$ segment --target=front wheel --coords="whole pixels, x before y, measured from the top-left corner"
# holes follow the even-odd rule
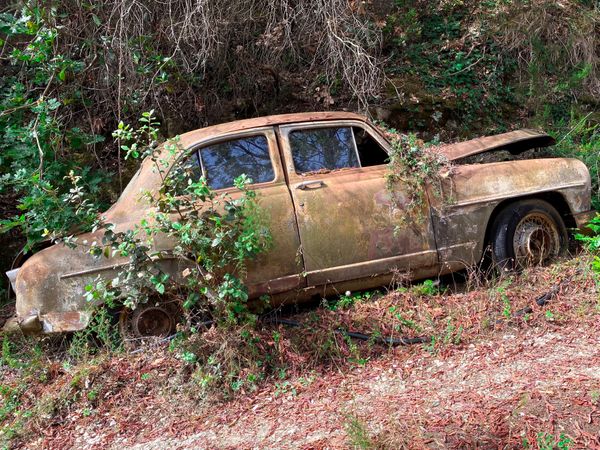
[[[509,205],[502,210],[496,218],[492,226],[491,238],[494,262],[501,268],[506,270],[521,269],[534,265],[544,265],[565,253],[568,241],[567,231],[561,216],[553,206],[545,201],[536,199],[519,201]]]

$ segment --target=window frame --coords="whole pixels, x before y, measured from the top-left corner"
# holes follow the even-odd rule
[[[281,139],[282,151],[284,157],[286,173],[291,181],[325,177],[342,172],[346,174],[355,172],[359,173],[372,170],[378,170],[387,165],[386,163],[364,167],[358,153],[354,131],[352,133],[358,159],[359,167],[353,167],[331,170],[326,173],[307,173],[305,174],[297,172],[293,161],[293,157],[291,145],[289,137],[290,133],[301,130],[307,130],[319,128],[327,128],[358,127],[368,133],[371,138],[375,140],[388,155],[391,153],[391,147],[389,143],[370,123],[353,119],[346,120],[337,120],[321,121],[297,123],[279,126],[279,134]]]
[[[270,126],[259,127],[241,131],[236,131],[208,137],[197,142],[187,147],[174,161],[165,177],[166,180],[175,166],[182,163],[183,159],[190,158],[196,152],[200,152],[202,148],[221,143],[250,137],[263,136],[267,141],[270,159],[274,175],[273,179],[269,181],[259,183],[255,183],[248,185],[248,189],[258,189],[267,186],[273,186],[278,184],[285,183],[285,179],[282,168],[282,164],[277,139],[274,128]],[[219,193],[225,193],[238,191],[235,186],[222,188],[213,190]],[[195,155],[198,159],[203,176],[207,177],[202,158]]]

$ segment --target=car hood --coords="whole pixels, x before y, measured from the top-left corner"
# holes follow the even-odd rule
[[[449,160],[453,161],[470,156],[487,152],[501,150],[506,150],[513,154],[518,154],[534,148],[545,147],[555,144],[555,139],[546,133],[530,129],[522,129],[492,136],[478,138],[462,142],[440,146],[438,151],[445,155]]]

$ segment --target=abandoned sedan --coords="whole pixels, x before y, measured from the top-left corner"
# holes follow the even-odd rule
[[[347,290],[366,289],[387,284],[398,271],[416,279],[439,276],[480,262],[488,246],[497,261],[513,267],[528,261],[542,264],[566,251],[568,228],[581,227],[590,217],[590,175],[585,165],[578,160],[558,158],[504,161],[481,164],[460,164],[466,157],[502,149],[514,154],[555,143],[551,136],[526,129],[440,147],[439,151],[456,164],[442,185],[442,195],[425,185],[419,221],[402,220],[409,195],[399,181],[390,188],[386,175],[390,143],[365,117],[347,112],[291,114],[244,120],[192,131],[181,136],[180,142],[185,151],[168,159],[171,167],[193,161],[212,189],[235,194],[234,179],[244,172],[254,181],[250,188],[259,192],[258,199],[268,218],[273,242],[270,250],[249,263],[245,281],[252,299],[268,293],[274,305]],[[127,261],[122,258],[96,259],[83,250],[56,244],[37,253],[8,274],[16,297],[17,316],[8,325],[26,332],[53,333],[80,330],[87,325],[90,313],[84,297],[84,287],[99,275],[110,280]],[[104,215],[106,221],[115,225],[115,232],[130,229],[155,209],[140,192],[160,190],[161,179],[147,159],[114,205]],[[161,262],[164,271],[174,276],[182,270],[182,264],[173,258]],[[79,240],[100,241],[102,232],[82,234]],[[169,244],[156,239],[154,245],[159,251]],[[165,317],[166,323],[173,324],[177,318]]]

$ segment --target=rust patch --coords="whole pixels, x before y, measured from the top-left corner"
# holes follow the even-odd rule
[[[50,312],[41,317],[44,333],[57,333],[80,330],[86,327],[89,321],[89,313],[78,311],[73,311],[71,312]]]

